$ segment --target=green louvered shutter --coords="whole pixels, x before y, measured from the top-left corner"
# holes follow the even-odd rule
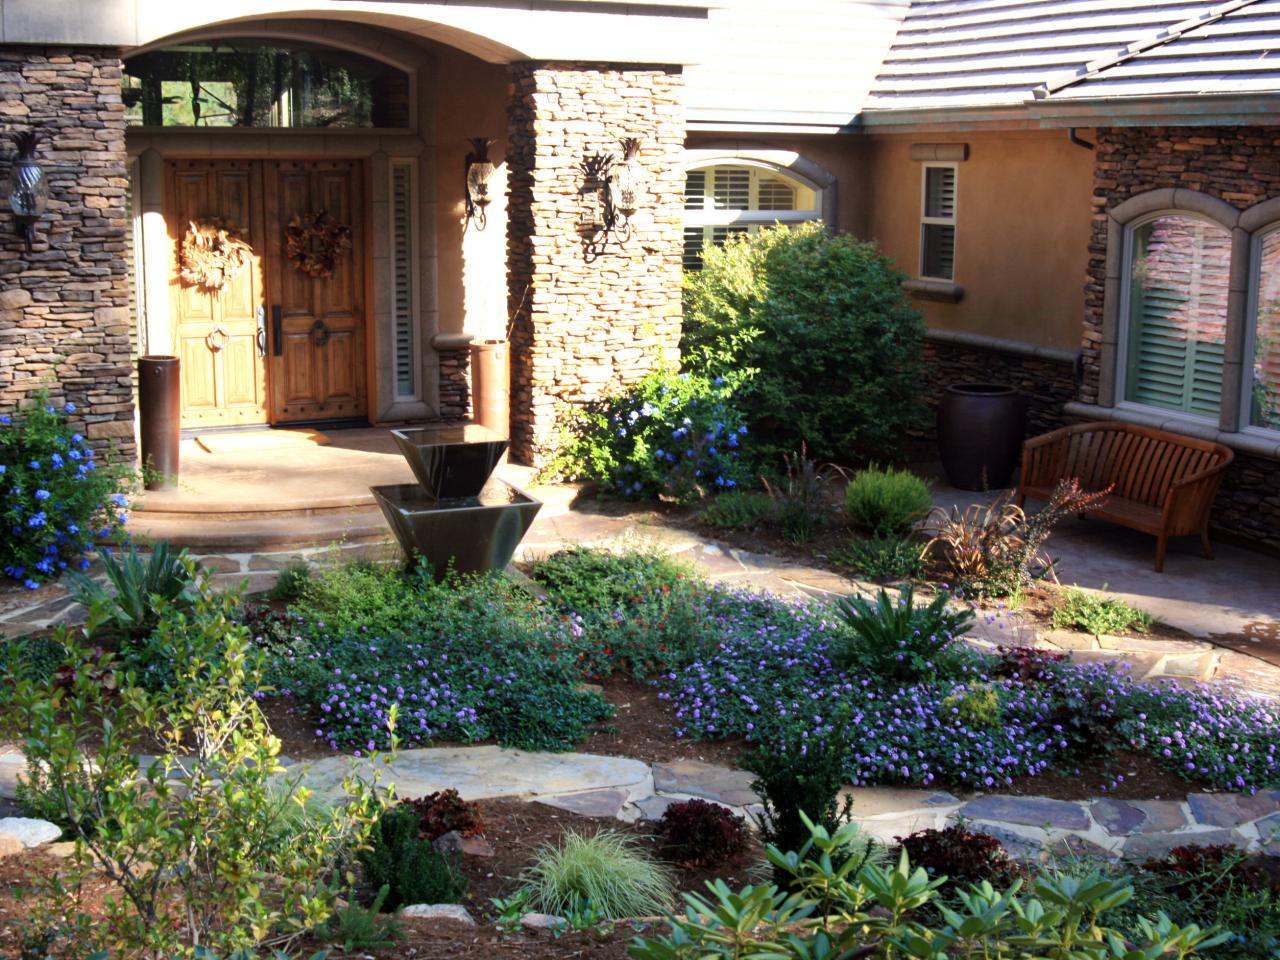
[[[1166,216],[1141,226],[1134,233],[1130,272],[1129,332],[1125,399],[1132,402],[1216,418],[1220,408],[1230,270],[1231,234],[1225,228],[1186,216]]]

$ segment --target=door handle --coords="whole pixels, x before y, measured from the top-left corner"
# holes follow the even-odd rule
[[[282,309],[279,304],[271,306],[272,320],[272,352],[273,356],[281,356],[283,352],[283,336]]]
[[[264,305],[259,305],[256,310],[256,346],[258,357],[267,357],[267,338],[266,309]]]

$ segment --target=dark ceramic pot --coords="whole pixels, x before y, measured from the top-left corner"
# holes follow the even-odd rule
[[[1009,386],[987,383],[962,383],[949,386],[944,393],[937,414],[937,432],[942,464],[950,483],[957,488],[969,490],[986,490],[1007,487],[1018,461],[1025,431],[1025,399],[1019,391]]]

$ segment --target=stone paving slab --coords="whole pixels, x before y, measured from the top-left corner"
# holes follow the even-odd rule
[[[1093,801],[1091,812],[1095,821],[1114,836],[1170,832],[1187,827],[1188,819],[1181,803],[1170,801],[1125,801],[1109,798]]]
[[[653,768],[654,785],[657,792],[669,794],[678,794],[701,798],[733,807],[743,807],[761,802],[750,786],[754,776],[746,771],[721,767],[695,760],[679,760],[670,763],[655,764]]]
[[[1248,837],[1236,830],[1215,829],[1190,832],[1151,834],[1132,837],[1124,844],[1123,855],[1126,860],[1141,860],[1164,857],[1172,850],[1181,846],[1203,846],[1232,845],[1244,848],[1252,847]]]
[[[1235,794],[1194,793],[1188,795],[1188,802],[1192,813],[1197,821],[1203,824],[1221,827],[1234,827],[1280,811],[1280,790],[1263,790],[1253,795]]]
[[[1087,830],[1092,826],[1091,821],[1082,804],[1040,797],[1025,797],[994,795],[985,795],[970,801],[959,808],[958,815],[968,819],[997,821],[1036,827],[1051,827],[1068,830]]]
[[[540,796],[537,801],[542,804],[584,816],[615,819],[624,819],[623,811],[630,798],[629,790],[618,788],[613,788],[553,796]]]

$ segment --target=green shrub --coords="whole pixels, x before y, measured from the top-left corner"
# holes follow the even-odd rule
[[[311,568],[307,562],[299,560],[290,563],[280,570],[275,584],[268,593],[269,599],[282,602],[293,602],[301,599],[311,578]]]
[[[1154,625],[1154,618],[1148,613],[1130,605],[1120,598],[1091,593],[1078,588],[1067,588],[1061,605],[1054,609],[1052,615],[1052,625],[1056,628],[1079,629],[1096,635],[1113,634],[1132,628],[1144,633]]]
[[[735,490],[718,496],[703,508],[698,515],[699,519],[711,526],[722,529],[744,531],[752,529],[768,518],[771,510],[771,501],[767,494],[756,492]]]
[[[558,845],[541,847],[534,864],[521,876],[530,894],[530,906],[543,912],[563,916],[591,909],[602,919],[620,919],[657,914],[669,910],[674,898],[675,885],[668,869],[645,856],[634,840],[615,831],[602,831],[590,837],[571,832],[564,835]]]
[[[638,595],[657,588],[670,587],[679,580],[690,577],[694,571],[688,564],[656,547],[634,547],[618,552],[574,546],[558,551],[535,563],[530,572],[531,578],[546,589],[549,598],[563,609],[581,612],[602,609],[612,611]]]
[[[719,379],[663,370],[652,372],[622,392],[573,409],[563,427],[559,448],[543,472],[546,476],[599,481],[605,493],[632,499],[666,498],[684,504],[736,486],[744,477],[738,453],[746,429],[732,401],[730,389]]]
[[[925,517],[933,505],[927,482],[909,471],[874,466],[856,473],[846,486],[845,495],[846,514],[855,527],[875,537],[901,537],[907,534],[914,524]]]
[[[0,675],[39,682],[47,681],[65,660],[66,649],[54,633],[43,632],[34,634],[26,634],[0,641]]]
[[[921,578],[924,573],[924,562],[921,556],[921,544],[911,539],[891,535],[873,537],[868,539],[852,538],[847,545],[832,552],[832,560],[867,578],[896,581]]]
[[[964,662],[965,652],[956,643],[975,618],[971,609],[949,610],[950,595],[943,591],[928,605],[916,605],[913,586],[907,585],[895,601],[886,590],[879,590],[874,605],[861,595],[842,597],[836,604],[848,632],[843,647],[836,657],[846,668],[859,667],[887,680],[907,682],[954,674]]]
[[[829,465],[821,466],[808,456],[807,444],[802,443],[799,452],[782,454],[785,468],[782,477],[771,483],[767,478],[762,478],[772,505],[772,517],[787,542],[798,545],[808,542],[832,512],[825,495],[825,478],[829,473],[839,469]]]
[[[298,814],[310,795],[297,778],[287,777],[279,762],[280,741],[272,735],[256,703],[262,692],[259,665],[244,630],[234,622],[235,596],[211,596],[203,579],[189,614],[161,617],[156,629],[176,656],[181,697],[152,694],[89,638],[62,632],[66,656],[54,679],[45,683],[17,680],[5,721],[22,742],[27,761],[42,770],[41,790],[63,810],[77,846],[66,867],[40,885],[30,926],[37,931],[54,930],[68,945],[68,957],[110,948],[121,956],[168,956],[200,944],[214,951],[233,951],[293,937],[326,921],[337,893],[332,879],[347,850],[362,842],[378,804],[374,786],[349,779],[342,785],[348,800]],[[88,917],[76,909],[89,884],[96,892],[104,881],[110,884],[103,917]],[[139,757],[158,749],[161,755],[142,767]]]
[[[461,899],[467,889],[465,880],[452,861],[435,850],[430,840],[420,836],[418,811],[405,804],[398,804],[385,810],[377,822],[370,848],[360,852],[360,862],[364,869],[367,882],[375,889],[387,888],[384,907],[393,910],[406,904],[425,904],[454,903]]]
[[[818,459],[843,461],[895,452],[904,433],[922,420],[924,409],[919,389],[924,323],[901,289],[902,276],[875,246],[848,235],[831,235],[820,222],[791,228],[766,229],[705,248],[702,270],[686,273],[684,330],[681,348],[686,368],[708,377],[720,377],[737,386],[733,401],[746,419],[749,445],[772,460],[806,442]]]
[[[706,884],[710,895],[685,894],[686,913],[667,917],[672,932],[634,940],[630,955],[637,960],[741,960],[807,960],[845,958],[908,960],[1028,960],[1035,957],[1077,960],[1151,960],[1209,955],[1230,936],[1194,924],[1178,925],[1162,913],[1119,927],[1114,920],[1133,895],[1133,886],[1095,871],[1076,877],[1049,873],[1030,883],[1024,896],[1018,882],[1004,890],[987,881],[954,892],[954,905],[942,902],[938,892],[944,881],[913,865],[905,851],[894,870],[872,863],[856,864],[833,855],[843,838],[816,826],[806,841],[811,855],[769,847],[767,854],[776,871],[786,877],[789,894],[775,886],[749,886],[735,893],[719,880]]]
[[[977,728],[993,728],[998,726],[1001,720],[1001,704],[998,692],[995,686],[989,683],[976,683],[958,688],[942,700],[941,706],[946,710],[952,711],[967,725]]]
[[[172,551],[167,543],[156,543],[146,556],[131,544],[119,551],[101,551],[98,556],[107,580],[105,584],[77,572],[69,575],[72,596],[87,609],[92,624],[128,641],[139,641],[149,636],[158,624],[162,611],[190,610],[196,596],[196,564],[186,550]]]
[[[32,589],[72,566],[87,568],[88,562],[84,557],[96,540],[116,536],[124,522],[127,503],[123,490],[132,474],[124,464],[101,463],[83,436],[68,425],[63,415],[75,413],[75,404],[66,404],[61,410],[50,403],[47,390],[35,394],[32,406],[12,414],[0,414],[0,531],[0,572]]]

